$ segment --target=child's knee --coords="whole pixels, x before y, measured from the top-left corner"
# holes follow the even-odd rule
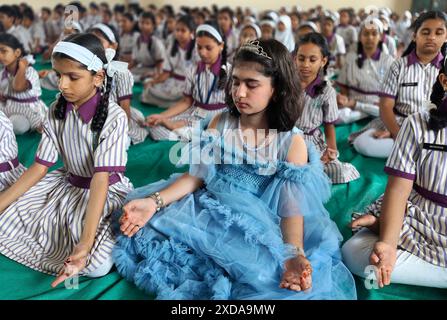
[[[25,117],[21,115],[12,115],[10,118],[11,121],[13,125],[13,130],[16,135],[20,135],[24,134],[30,130],[31,125],[28,119]]]

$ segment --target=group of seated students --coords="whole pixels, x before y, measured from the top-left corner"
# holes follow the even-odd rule
[[[53,287],[75,275],[102,277],[115,265],[121,275],[147,292],[155,292],[160,299],[357,299],[353,274],[364,277],[366,267],[373,265],[379,287],[395,283],[447,288],[447,280],[447,141],[447,15],[441,11],[407,12],[401,18],[386,7],[373,13],[345,8],[335,12],[318,7],[307,11],[297,8],[257,13],[252,9],[181,7],[178,13],[169,4],[161,8],[117,5],[112,10],[107,3],[91,3],[87,9],[77,1],[51,9],[44,6],[38,15],[28,5],[0,5],[0,254],[38,271],[56,276]],[[351,212],[354,235],[340,248],[342,236],[323,205],[331,197],[331,184],[346,184],[361,177],[353,164],[340,161],[335,128],[366,119],[370,120],[363,129],[347,137],[354,150],[362,156],[387,159],[385,170],[389,177],[385,193],[361,214]],[[189,171],[136,189],[125,175],[128,149],[148,139],[182,141],[180,164],[189,164]],[[26,169],[19,161],[16,136],[32,131],[42,134],[33,165]],[[146,116],[132,104],[135,84],[142,86],[141,103],[162,108],[161,112]],[[42,89],[58,91],[55,101],[48,107],[41,99]],[[33,66],[36,56],[52,64],[52,69],[37,72]],[[48,172],[61,158],[64,167]]]

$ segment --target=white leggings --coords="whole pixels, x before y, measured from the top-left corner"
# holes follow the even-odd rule
[[[391,152],[394,142],[393,138],[377,139],[372,134],[377,130],[372,128],[373,129],[369,129],[360,135],[354,140],[353,145],[356,151],[361,154],[365,156],[377,158],[388,158]]]
[[[14,114],[9,117],[13,125],[13,130],[16,135],[21,135],[29,131],[31,127],[31,124],[27,117],[23,115],[18,114]]]
[[[391,275],[391,283],[441,288],[447,288],[447,268],[436,266],[406,251],[398,250],[398,255],[394,270]],[[351,272],[363,278],[372,279],[376,278],[370,266],[369,258],[375,244],[379,239],[378,235],[367,229],[364,228],[346,242],[342,248],[343,259],[345,264]],[[372,281],[365,280],[365,285],[369,290],[368,285]]]

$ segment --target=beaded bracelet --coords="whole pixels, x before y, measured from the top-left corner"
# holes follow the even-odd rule
[[[159,192],[152,193],[154,194],[149,195],[149,198],[152,198],[155,202],[157,206],[156,211],[157,212],[161,210],[164,206],[164,202],[162,198],[161,197]]]

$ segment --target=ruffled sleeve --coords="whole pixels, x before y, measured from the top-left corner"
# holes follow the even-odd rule
[[[269,207],[281,217],[289,217],[299,215],[305,216],[316,215],[322,215],[328,218],[328,214],[323,204],[330,199],[331,193],[331,184],[330,180],[324,171],[323,166],[320,160],[320,155],[312,144],[307,144],[309,159],[309,163],[303,166],[298,166],[285,161],[278,162],[276,173],[263,195],[263,199],[269,204]]]

